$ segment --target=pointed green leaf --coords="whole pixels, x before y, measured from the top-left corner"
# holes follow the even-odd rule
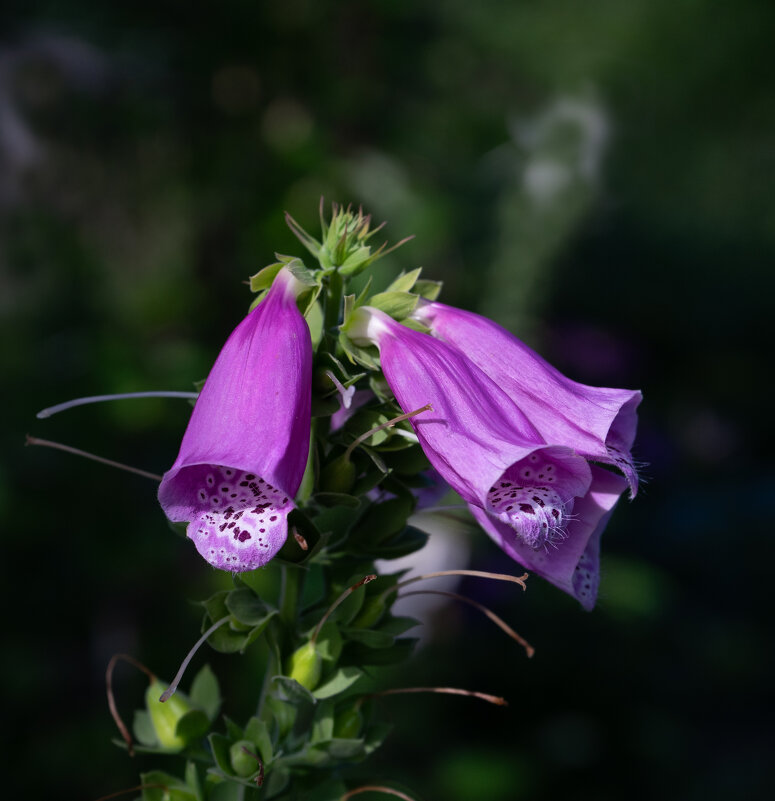
[[[190,698],[193,703],[204,710],[211,722],[216,718],[220,708],[221,703],[221,699],[219,687],[217,679],[209,666],[205,665],[200,670],[195,677],[192,683],[190,693]]]
[[[252,717],[248,722],[245,728],[244,737],[255,744],[265,765],[271,763],[273,756],[273,751],[272,742],[268,727],[265,721],[257,717]]]
[[[443,282],[439,281],[425,280],[417,280],[413,287],[413,292],[430,301],[435,301],[438,297],[442,289]]]
[[[181,738],[187,743],[198,739],[204,736],[210,728],[210,721],[207,715],[202,710],[194,709],[182,716],[178,721],[175,730],[175,735]]]
[[[313,694],[317,699],[325,699],[330,698],[343,692],[357,682],[363,675],[363,671],[355,667],[350,666],[339,669],[326,683],[316,689]]]
[[[422,271],[422,268],[417,268],[407,273],[403,272],[391,283],[387,289],[388,292],[411,292]]]

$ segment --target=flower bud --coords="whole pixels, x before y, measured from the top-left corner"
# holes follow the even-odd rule
[[[314,643],[308,641],[294,652],[289,661],[286,672],[290,677],[309,690],[315,689],[320,679],[322,667],[322,660],[315,647]]]
[[[166,702],[160,702],[159,697],[167,689],[167,685],[155,678],[146,691],[146,704],[157,739],[162,746],[170,750],[179,751],[185,747],[186,743],[184,739],[176,734],[177,725],[181,718],[192,709],[183,696],[179,693],[174,694]]]
[[[230,759],[231,767],[239,777],[246,778],[250,776],[258,770],[260,763],[257,758],[255,744],[248,740],[245,739],[237,741],[230,746]]]
[[[353,705],[340,713],[335,719],[333,733],[335,738],[352,739],[357,738],[361,730],[363,721],[363,717],[360,711],[359,705]]]
[[[355,467],[347,455],[342,455],[325,466],[321,472],[320,481],[320,487],[323,492],[347,493],[351,490],[357,475]]]

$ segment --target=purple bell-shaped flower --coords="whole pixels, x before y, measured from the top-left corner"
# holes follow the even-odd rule
[[[220,353],[195,404],[176,462],[164,476],[158,493],[161,505],[169,520],[188,523],[187,536],[192,539],[199,553],[214,567],[235,572],[251,570],[266,564],[286,542],[288,518],[309,457],[312,347],[308,326],[296,305],[296,295],[304,288],[285,267],[278,273],[266,297],[233,331]]]

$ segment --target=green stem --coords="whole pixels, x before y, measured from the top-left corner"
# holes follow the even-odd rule
[[[325,312],[324,329],[327,333],[331,332],[340,325],[340,312],[343,294],[343,282],[342,278],[338,272],[332,272],[328,278],[328,283],[326,295],[326,305]]]
[[[292,637],[295,632],[301,588],[303,570],[283,564],[282,569],[282,579],[279,616],[285,630]]]

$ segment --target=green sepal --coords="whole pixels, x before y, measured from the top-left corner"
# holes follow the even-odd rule
[[[143,745],[152,748],[160,747],[160,744],[151,720],[150,713],[145,709],[135,710],[132,727],[135,739]]]
[[[380,370],[379,359],[379,354],[377,348],[371,346],[364,348],[355,345],[349,338],[344,331],[341,330],[338,341],[340,346],[351,363],[355,364],[359,364],[369,370],[376,371]]]
[[[413,292],[423,298],[430,301],[435,301],[441,292],[443,285],[443,281],[423,280],[417,280],[412,289]]]
[[[272,741],[267,723],[263,720],[257,717],[252,717],[248,722],[245,728],[244,733],[245,738],[251,741],[257,748],[261,757],[266,765],[271,764],[273,757],[273,750]]]
[[[211,722],[217,717],[221,704],[221,698],[219,686],[216,676],[208,665],[204,665],[195,676],[190,689],[190,698],[192,703],[203,710]]]
[[[407,292],[391,291],[387,291],[373,296],[370,300],[370,305],[382,311],[391,317],[396,320],[403,320],[408,317],[413,312],[417,305],[418,301],[418,296]]]
[[[333,737],[334,719],[334,704],[330,701],[325,701],[318,703],[309,738],[310,744],[314,745],[318,742],[326,741]]]
[[[290,678],[308,690],[312,690],[318,685],[322,671],[322,659],[312,641],[308,641],[303,644],[291,655],[285,668],[286,672]]]
[[[284,265],[282,261],[268,265],[260,270],[254,275],[250,277],[250,288],[252,292],[257,293],[270,288],[277,275]]]
[[[417,282],[422,271],[422,268],[417,268],[409,272],[402,272],[388,287],[386,291],[389,292],[411,292],[416,283]]]
[[[231,764],[230,752],[231,742],[227,737],[219,733],[211,733],[208,738],[213,757],[218,768],[227,776],[234,776],[235,774]]]

